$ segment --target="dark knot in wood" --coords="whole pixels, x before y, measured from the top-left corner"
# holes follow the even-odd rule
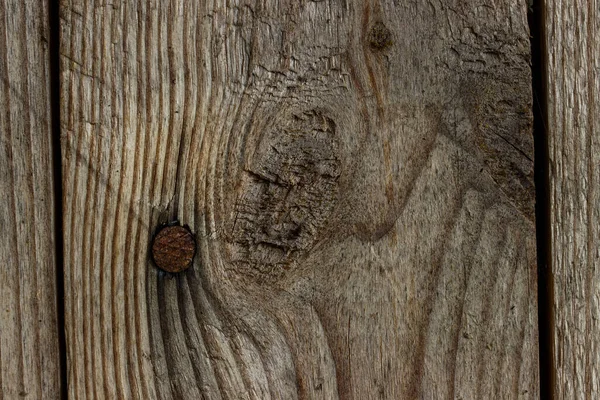
[[[337,180],[341,173],[338,141],[335,122],[323,112],[317,109],[294,114],[267,130],[252,159],[245,167],[235,211],[232,215],[232,233],[230,237],[230,253],[232,260],[243,266],[249,265],[262,271],[274,271],[274,266],[285,268],[312,247],[326,223],[337,199],[338,185]]]
[[[372,27],[367,37],[369,44],[373,49],[378,50],[382,50],[388,47],[393,44],[392,39],[392,34],[390,30],[381,22],[376,22]]]
[[[193,258],[195,254],[196,244],[193,234],[186,227],[180,226],[166,226],[157,233],[153,241],[152,248],[152,256],[156,265],[163,270],[172,273],[177,273],[185,270],[191,266]]]

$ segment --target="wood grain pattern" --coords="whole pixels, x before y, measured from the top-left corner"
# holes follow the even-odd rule
[[[546,2],[546,28],[548,63],[548,129],[550,165],[550,197],[552,237],[552,265],[554,285],[554,312],[555,316],[554,345],[556,369],[555,398],[560,399],[594,399],[600,397],[600,324],[598,320],[598,308],[600,304],[600,227],[598,219],[600,215],[600,136],[598,132],[600,117],[600,47],[597,40],[600,30],[600,2],[592,0],[561,1],[551,0]]]
[[[54,228],[54,197],[52,165],[49,58],[48,42],[49,35],[47,3],[15,0],[0,0],[0,192],[2,200],[0,208],[0,297],[2,304],[0,311],[0,399],[33,398],[60,398],[60,367],[57,316],[55,235]]]
[[[61,0],[61,114],[65,204],[66,320],[71,398],[216,399],[271,399],[538,398],[538,385],[535,245],[529,45],[525,3],[513,0],[479,3],[463,0],[417,2],[338,0],[312,1],[139,1]],[[148,249],[157,226],[176,219],[192,228],[199,246],[193,267],[178,276],[161,273],[150,261]]]

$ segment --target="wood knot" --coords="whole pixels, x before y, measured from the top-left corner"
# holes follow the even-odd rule
[[[381,22],[377,21],[371,28],[368,34],[367,39],[369,44],[372,49],[378,50],[382,50],[388,47],[393,44],[391,31]]]
[[[194,237],[190,230],[186,227],[178,225],[164,226],[156,235],[153,240],[152,249],[152,257],[156,265],[163,270],[172,273],[182,272],[191,266],[196,249],[196,245]]]
[[[246,166],[235,211],[232,216],[232,229],[230,237],[230,253],[234,261],[260,270],[272,272],[275,266],[286,267],[312,246],[331,212],[337,197],[337,180],[341,173],[336,126],[333,120],[319,111],[312,110],[290,117],[281,125],[267,131],[252,159]]]

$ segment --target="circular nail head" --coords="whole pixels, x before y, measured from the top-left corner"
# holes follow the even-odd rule
[[[152,257],[157,266],[163,270],[172,273],[177,273],[185,270],[191,266],[193,258],[195,254],[196,244],[192,233],[186,227],[180,226],[166,226],[157,233],[153,241],[152,248]]]

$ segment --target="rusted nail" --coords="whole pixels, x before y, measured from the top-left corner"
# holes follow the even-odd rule
[[[152,249],[152,257],[156,265],[163,270],[172,273],[177,273],[185,270],[191,266],[196,249],[196,244],[194,236],[188,228],[178,225],[171,225],[163,228],[157,233],[153,240]]]

